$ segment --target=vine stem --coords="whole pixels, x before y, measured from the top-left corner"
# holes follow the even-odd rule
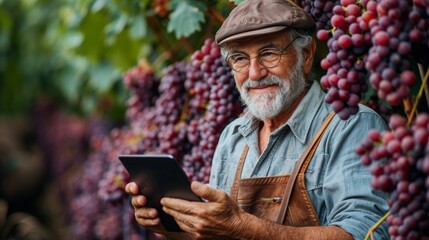
[[[413,116],[411,114],[413,106],[413,101],[411,95],[406,97],[405,97],[403,101],[404,110],[408,120],[413,118]]]
[[[209,8],[208,10],[208,14],[212,16],[213,18],[217,20],[221,23],[223,23],[225,19],[224,18],[220,13],[213,8]]]
[[[374,238],[373,234],[376,229],[385,221],[390,214],[390,211],[388,212],[374,225],[370,228],[365,238],[365,240],[368,240],[370,236],[371,238],[371,240],[374,240]]]
[[[416,114],[417,108],[418,105],[421,98],[429,77],[429,68],[428,68],[424,77],[418,93],[416,97],[416,99],[410,114],[410,116],[408,120],[407,125],[410,126],[414,116]]]
[[[188,38],[185,38],[183,37],[179,39],[180,43],[182,43],[184,48],[186,49],[189,55],[191,55],[194,51],[195,53],[195,49],[191,46],[193,45],[189,42]]]
[[[424,65],[419,63],[418,66],[419,72],[422,79],[423,79],[424,74],[424,70],[427,65],[425,67]],[[425,88],[424,92],[425,91],[427,105],[429,106],[429,87],[426,83]]]

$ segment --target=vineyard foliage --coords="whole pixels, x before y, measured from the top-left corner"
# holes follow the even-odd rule
[[[44,95],[54,99],[70,109],[86,115],[96,111],[111,117],[123,119],[124,107],[123,103],[128,96],[128,91],[124,90],[121,80],[122,73],[136,65],[140,59],[147,59],[159,73],[168,64],[187,58],[203,44],[205,38],[212,36],[220,24],[220,17],[230,11],[232,3],[227,1],[165,0],[131,0],[127,1],[111,0],[60,0],[56,1],[42,0],[1,0],[0,8],[0,113],[20,114],[28,110],[39,96]]]
[[[189,0],[55,0],[0,0],[0,111],[13,112],[27,109],[41,95],[45,95],[86,116],[113,117],[123,119],[126,124],[103,133],[95,124],[91,131],[91,152],[82,170],[71,182],[70,210],[72,231],[75,238],[90,239],[145,239],[145,230],[137,227],[123,187],[130,179],[116,157],[120,154],[147,153],[167,153],[175,156],[191,179],[208,183],[214,149],[223,127],[246,110],[241,106],[231,71],[222,59],[219,49],[213,41],[214,34],[233,7],[243,1]],[[368,105],[383,116],[392,130],[381,133],[374,131],[368,132],[368,139],[355,150],[365,166],[384,158],[383,164],[367,170],[373,174],[372,187],[390,193],[389,205],[391,210],[386,216],[392,239],[424,239],[429,236],[429,130],[427,94],[429,31],[429,0],[423,0],[301,0],[296,2],[316,19],[318,48],[315,66],[317,79],[327,92],[325,101],[331,105],[341,119],[346,120],[357,112],[359,103]],[[112,232],[108,225],[124,226]]]

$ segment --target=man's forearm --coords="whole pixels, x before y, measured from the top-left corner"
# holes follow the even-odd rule
[[[245,220],[234,234],[236,238],[246,240],[261,240],[265,239],[290,240],[300,240],[304,239],[309,240],[355,240],[352,236],[340,227],[332,226],[301,227],[294,227],[277,224],[261,219],[249,214],[245,218]]]

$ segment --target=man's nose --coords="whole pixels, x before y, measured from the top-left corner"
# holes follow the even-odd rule
[[[262,78],[266,77],[266,76],[268,73],[268,69],[259,62],[257,58],[251,58],[250,60],[250,64],[248,72],[249,75],[248,78],[255,81],[259,80]]]

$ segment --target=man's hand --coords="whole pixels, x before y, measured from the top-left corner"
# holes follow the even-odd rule
[[[161,202],[164,211],[175,218],[180,227],[191,235],[194,239],[233,239],[231,237],[236,235],[240,230],[243,220],[242,222],[241,218],[244,212],[238,205],[234,203],[224,191],[211,188],[199,182],[193,182],[191,185],[193,192],[197,195],[208,201],[206,202],[192,202],[184,200],[169,198],[163,198]]]
[[[152,208],[145,207],[147,203],[147,200],[145,196],[141,195],[138,187],[136,183],[130,181],[125,187],[125,191],[129,194],[133,196],[131,203],[134,209],[135,213],[135,218],[139,224],[148,229],[152,231],[157,233],[166,234],[167,232],[161,223],[156,209]]]

